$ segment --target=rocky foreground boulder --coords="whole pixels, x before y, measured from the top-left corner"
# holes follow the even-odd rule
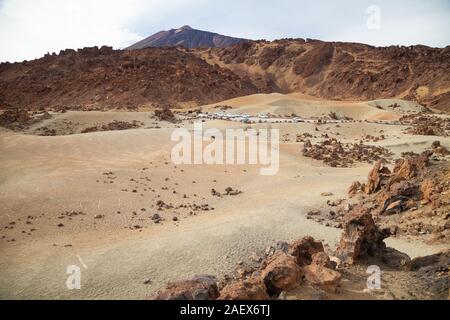
[[[322,242],[316,240],[312,237],[309,236],[302,238],[292,242],[289,247],[289,254],[296,258],[298,266],[303,266],[311,263],[313,255],[320,252],[324,252],[324,248]]]
[[[283,292],[291,290],[303,285],[303,279],[311,285],[325,291],[336,292],[341,279],[340,273],[335,270],[336,264],[332,262],[324,251],[323,244],[311,237],[306,237],[293,242],[284,250],[280,249],[271,254],[263,261],[258,269],[248,275],[243,275],[227,280],[217,292],[217,280],[212,276],[197,276],[192,279],[169,283],[165,289],[158,292],[150,299],[174,300],[183,299],[189,300],[193,299],[204,300],[212,299],[229,300],[265,300],[278,297]]]
[[[267,300],[271,298],[267,293],[267,289],[263,280],[262,277],[254,276],[249,278],[241,280],[234,280],[226,285],[220,292],[219,300]]]
[[[185,280],[174,282],[168,284],[166,290],[157,292],[152,298],[156,300],[213,300],[219,297],[218,293],[217,280],[214,276],[206,275],[198,275],[200,276],[195,276],[190,280]]]
[[[324,252],[318,252],[313,255],[311,264],[307,265],[303,267],[303,271],[305,275],[305,279],[314,286],[315,286],[328,292],[336,292],[340,283],[342,277],[340,272],[335,270],[336,264],[331,261],[328,255]]]
[[[344,277],[349,281],[348,272],[354,272],[360,265],[381,264],[384,270],[407,273],[413,280],[420,279],[421,285],[429,286],[430,290],[425,293],[414,284],[411,288],[416,291],[411,296],[444,298],[448,296],[449,274],[448,252],[434,256],[412,259],[406,254],[386,246],[384,239],[395,234],[404,227],[402,220],[393,220],[394,226],[385,224],[385,220],[391,217],[408,214],[406,223],[415,223],[415,219],[421,219],[423,224],[414,230],[427,230],[424,223],[430,220],[430,227],[434,228],[445,239],[450,226],[448,222],[450,205],[448,195],[450,188],[450,168],[440,161],[437,167],[430,166],[430,151],[397,161],[392,171],[382,165],[381,161],[377,162],[369,174],[367,183],[363,184],[355,181],[349,189],[349,194],[360,196],[358,204],[342,203],[343,209],[332,216],[340,219],[343,230],[338,246],[331,256],[325,250],[323,243],[311,237],[304,237],[289,243],[281,242],[275,247],[269,247],[262,256],[252,257],[260,263],[255,267],[240,265],[236,276],[214,286],[213,282],[185,281],[170,284],[156,295],[156,299],[176,299],[181,297],[235,300],[261,300],[282,298],[283,293],[296,291],[311,287],[322,296],[337,294],[344,290],[341,282]]]
[[[268,259],[266,267],[262,271],[261,275],[267,288],[267,293],[270,295],[280,294],[282,291],[292,289],[298,285],[302,277],[302,271],[300,267],[297,263],[296,258],[282,251],[278,251],[271,257]]]
[[[350,264],[354,264],[355,262],[368,256],[375,256],[386,248],[383,240],[389,235],[384,232],[380,231],[376,225],[368,208],[360,207],[354,209],[345,220],[344,227],[344,231],[341,237],[337,251],[338,257],[345,263]]]

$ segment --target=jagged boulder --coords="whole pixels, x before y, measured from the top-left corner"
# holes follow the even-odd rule
[[[223,289],[220,291],[219,300],[267,300],[271,297],[268,296],[266,287],[262,278],[257,276],[253,276],[245,279],[236,280],[232,281],[225,285]]]
[[[341,237],[337,250],[337,254],[341,261],[348,264],[355,264],[358,260],[368,256],[375,256],[384,250],[386,246],[382,240],[388,236],[385,232],[381,232],[377,227],[368,209],[361,207],[357,207],[349,213],[344,222],[344,231]]]
[[[364,187],[364,192],[367,194],[371,194],[377,192],[381,187],[386,177],[390,175],[391,172],[390,172],[388,168],[383,166],[381,160],[378,160],[375,164],[373,168],[370,172],[368,176],[368,180]]]
[[[389,188],[383,190],[378,194],[376,199],[380,203],[382,210],[381,208],[380,214],[387,215],[403,212],[404,211],[410,209],[416,205],[416,201],[414,201],[414,198],[418,197],[419,192],[418,188],[415,184],[408,181],[402,181],[395,184]]]
[[[413,179],[427,167],[429,163],[429,159],[434,152],[428,150],[421,153],[420,155],[406,159],[402,159],[397,162],[393,170],[393,173],[387,185],[390,186],[397,182],[406,180],[407,181]]]
[[[390,267],[395,269],[404,270],[409,270],[411,266],[411,259],[408,255],[393,248],[388,247],[383,250],[381,258],[381,261]]]
[[[312,260],[312,256],[316,253],[320,252],[324,252],[324,248],[322,243],[309,236],[304,237],[304,238],[296,240],[292,242],[289,248],[288,253],[295,258],[298,265],[301,266],[308,264],[310,264]]]
[[[302,276],[302,272],[294,257],[282,251],[277,251],[274,255],[267,260],[266,266],[262,269],[261,276],[267,288],[268,295],[278,294],[285,290],[291,289],[297,286],[300,282]]]
[[[336,291],[341,280],[341,275],[338,271],[334,270],[335,266],[335,263],[331,261],[326,253],[322,252],[319,252],[313,255],[311,265],[305,265],[302,269],[304,273],[306,280],[314,286],[316,286],[326,291],[332,292],[336,292]]]
[[[423,181],[420,188],[422,204],[426,204],[430,202],[434,193],[436,192],[437,187],[436,182],[430,179],[427,179]]]
[[[159,291],[151,298],[154,300],[214,300],[219,296],[217,284],[217,280],[214,276],[208,275],[199,275],[194,277],[190,280],[185,280],[174,282],[168,284],[165,290]]]

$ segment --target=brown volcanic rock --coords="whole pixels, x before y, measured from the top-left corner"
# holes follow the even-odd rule
[[[285,290],[291,289],[295,287],[300,283],[302,272],[294,257],[282,251],[278,251],[273,256],[269,258],[264,269],[262,270],[261,275],[267,288],[267,292],[271,295],[280,293]]]
[[[25,127],[29,125],[33,122],[33,120],[30,116],[26,110],[12,109],[4,111],[1,115],[0,113],[0,126],[1,126],[13,129],[14,128],[18,128]]]
[[[369,194],[376,192],[380,187],[381,183],[381,177],[380,170],[381,172],[382,163],[381,161],[377,161],[370,173],[369,172],[367,184],[366,183],[364,193]]]
[[[153,35],[148,37],[129,47],[128,49],[140,49],[152,47],[177,46],[182,46],[187,48],[204,47],[225,47],[248,41],[247,39],[236,38],[225,36],[215,33],[204,31],[194,29],[187,25],[177,29],[173,29],[166,31],[161,31]]]
[[[361,192],[362,187],[361,183],[358,181],[354,181],[350,186],[347,191],[347,195],[348,193],[349,197],[351,197],[355,196],[360,190]]]
[[[169,108],[165,107],[165,108],[155,110],[155,116],[161,121],[175,122],[176,120],[175,116]]]
[[[68,109],[83,110],[87,109],[136,108],[142,106],[191,106],[215,102],[260,91],[246,76],[239,76],[229,70],[210,64],[181,48],[153,48],[129,51],[99,49],[96,47],[77,50],[64,50],[58,55],[51,55],[29,62],[0,65],[0,107],[6,106],[30,109],[41,108]]]
[[[361,207],[359,207],[354,209],[344,221],[344,231],[341,237],[339,245],[337,249],[337,253],[340,259],[345,263],[350,264],[354,264],[359,260],[369,256],[375,256],[383,251],[386,247],[383,240],[387,235],[380,231],[376,225],[368,209]]]
[[[17,108],[13,108],[0,112],[0,126],[14,130],[20,130],[28,128],[31,125],[46,119],[50,119],[52,117],[49,113],[45,111],[41,114],[39,111],[33,112],[29,112],[26,110]]]
[[[378,160],[385,160],[390,158],[392,154],[386,148],[371,145],[343,143],[334,138],[330,138],[313,145],[309,140],[306,140],[302,152],[303,156],[323,161],[327,165],[333,167],[349,167],[356,162],[364,162],[371,163]]]
[[[338,271],[334,270],[334,266],[331,262],[327,254],[323,252],[319,252],[313,255],[311,264],[303,267],[302,269],[305,275],[306,280],[314,286],[318,286],[326,291],[334,292],[336,291],[341,279],[341,275]]]
[[[405,115],[400,118],[400,122],[405,124],[412,125],[412,127],[406,130],[406,133],[414,135],[444,136],[450,135],[450,120],[448,119],[426,114],[427,113],[421,113],[413,115]],[[447,108],[446,111],[450,111]]]
[[[448,300],[450,297],[450,276],[449,278],[450,270],[450,251],[448,249],[442,252],[428,256],[414,258],[411,262],[411,268],[415,273],[417,278],[425,282],[431,294],[431,298],[434,299]]]
[[[301,266],[308,264],[310,264],[312,260],[312,256],[316,253],[320,252],[324,252],[324,248],[322,242],[314,239],[313,237],[307,236],[306,237],[296,240],[290,244],[288,252],[291,255],[296,258],[297,264]]]
[[[158,300],[215,300],[218,296],[218,292],[217,281],[214,276],[204,275],[196,276],[191,280],[184,280],[176,282],[169,283],[166,288],[167,289],[157,292],[151,299]]]
[[[220,295],[217,300],[267,300],[270,298],[266,291],[266,287],[263,281],[260,277],[253,276],[249,278],[236,280],[230,282],[220,291]]]
[[[222,49],[214,48],[209,53],[215,60],[219,60],[231,69],[247,70],[253,66],[254,73],[247,71],[254,81],[272,80],[280,92],[300,92],[324,98],[369,100],[383,98],[390,98],[402,95],[407,92],[406,99],[416,101],[426,106],[450,112],[450,48],[432,48],[420,45],[405,47],[394,46],[386,47],[376,47],[364,44],[297,39],[285,39],[271,42],[265,41],[256,41]]]
[[[431,200],[433,195],[434,195],[438,188],[436,182],[430,179],[427,179],[423,181],[421,186],[420,189],[422,196],[422,203],[425,204],[429,203]]]
[[[95,132],[98,131],[111,131],[124,130],[140,128],[143,124],[142,122],[139,122],[135,120],[132,122],[120,121],[116,120],[114,121],[109,123],[101,126],[102,127],[95,126],[86,128],[81,131],[81,133]]]
[[[397,161],[395,166],[393,170],[393,174],[392,175],[387,183],[390,188],[393,184],[397,182],[406,181],[410,180],[414,178],[419,174],[423,173],[423,172],[429,164],[429,160],[433,152],[431,151],[423,151],[420,155],[416,156],[406,159],[401,159]]]
[[[59,55],[49,54],[38,60],[20,63],[0,63],[0,107],[73,109],[136,108],[142,106],[190,106],[211,103],[249,94],[271,92],[300,92],[323,98],[346,100],[364,100],[399,97],[418,102],[426,106],[450,112],[450,47],[442,49],[423,46],[399,47],[375,47],[362,44],[296,39],[272,41],[251,41],[224,48],[204,48],[188,49],[169,47],[121,51],[108,47],[61,51]],[[417,134],[448,134],[448,129],[428,129],[441,120],[431,117],[426,123],[417,121]],[[214,46],[226,45],[213,37]],[[203,37],[192,42],[202,43]],[[178,42],[174,45],[192,45]],[[188,33],[192,30],[181,30]]]

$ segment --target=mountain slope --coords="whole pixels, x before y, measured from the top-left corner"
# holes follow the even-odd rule
[[[283,93],[297,92],[321,98],[340,100],[369,100],[398,98],[418,102],[423,105],[450,113],[450,48],[433,48],[422,46],[400,47],[375,47],[362,44],[296,39],[272,41],[251,41],[224,48],[200,48],[188,49],[181,47],[149,48],[137,50],[113,50],[107,47],[62,51],[59,55],[53,54],[34,61],[10,64],[0,64],[0,109],[14,107],[31,109],[61,107],[81,110],[85,109],[126,107],[130,108],[164,105],[175,107],[193,106],[218,102],[228,99],[251,94],[276,92]]]
[[[178,29],[172,29],[168,31],[161,31],[127,48],[128,49],[141,49],[151,47],[176,46],[182,46],[187,48],[204,47],[225,47],[248,41],[245,39],[236,38],[225,36],[215,33],[193,29],[189,26],[184,26]]]
[[[407,47],[396,46],[384,47],[375,47],[358,43],[326,42],[317,40],[287,39],[270,42],[266,41],[254,41],[226,48],[215,48],[196,53],[208,62],[229,69],[237,74],[249,76],[257,86],[270,82],[281,93],[299,92],[319,97],[343,100],[369,100],[385,98],[398,98],[416,101],[426,106],[450,112],[450,46],[443,48],[432,48],[420,45]]]
[[[0,64],[0,109],[14,107],[31,109],[48,108],[69,108],[75,110],[126,108],[132,109],[143,106],[189,107],[209,103],[259,91],[248,78],[239,76],[227,69],[212,65],[190,53],[174,48],[152,48],[128,51],[122,50],[113,50],[109,47],[66,50],[57,55],[47,55],[43,58],[28,62],[9,64]]]

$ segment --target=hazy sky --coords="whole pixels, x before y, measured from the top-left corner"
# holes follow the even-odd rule
[[[287,37],[360,42],[376,45],[401,44],[405,45],[418,44],[442,47],[450,45],[450,0],[340,0],[317,0],[313,1],[297,0],[103,0],[0,0],[0,61],[16,61],[37,58],[48,52],[58,52],[62,49],[99,45],[111,45],[117,48],[122,48],[158,31],[189,25],[197,29],[206,30],[228,35],[253,39],[266,39],[270,40]],[[368,10],[371,5],[376,5],[379,11]],[[371,28],[367,26],[367,20],[372,21]]]

